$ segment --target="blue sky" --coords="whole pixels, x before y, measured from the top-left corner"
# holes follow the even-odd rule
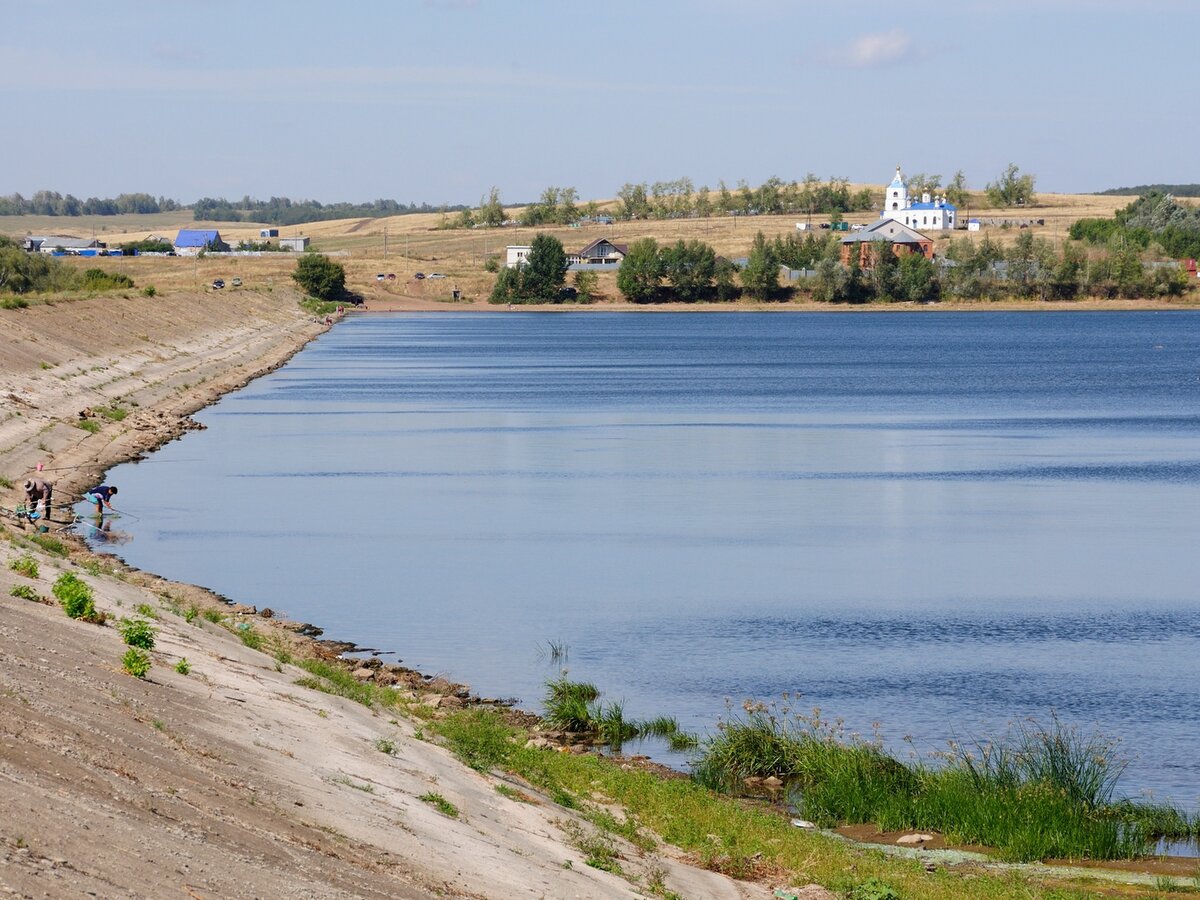
[[[1145,182],[1199,182],[1200,97],[1194,0],[937,0],[908,4],[804,2],[800,0],[395,0],[391,2],[165,2],[27,0],[7,5],[0,41],[0,102],[6,110],[0,194],[50,189],[85,197],[144,190],[189,202],[201,196],[285,196],[331,201],[385,198],[430,203],[474,203],[494,185],[507,203],[534,198],[547,186],[574,186],[583,199],[613,196],[623,183],[691,178],[696,186],[816,175],[884,185],[897,165],[950,179],[959,168],[978,189],[1013,161],[1045,191],[1083,192]]]

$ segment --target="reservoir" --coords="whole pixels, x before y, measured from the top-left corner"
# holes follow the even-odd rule
[[[1116,739],[1130,763],[1118,791],[1200,807],[1200,556],[1200,314],[1184,312],[774,313],[471,313],[366,315],[348,318],[278,370],[195,416],[209,427],[110,473],[129,542],[115,548],[129,563],[321,626],[329,636],[396,653],[408,666],[467,682],[482,696],[513,697],[537,709],[546,679],[560,674],[593,682],[631,718],[672,715],[701,735],[746,698],[770,701],[788,692],[867,736],[875,725],[898,754],[943,750],[947,741],[998,735],[1025,717],[1059,720]],[[681,766],[687,760],[648,743],[643,751]]]

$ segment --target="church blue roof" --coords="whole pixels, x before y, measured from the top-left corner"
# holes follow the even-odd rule
[[[203,248],[214,242],[221,243],[218,230],[196,230],[180,229],[174,247],[196,247]]]
[[[906,208],[917,210],[924,210],[947,209],[952,211],[956,211],[956,207],[948,202],[944,202],[939,205],[932,202],[916,202],[911,204]]]

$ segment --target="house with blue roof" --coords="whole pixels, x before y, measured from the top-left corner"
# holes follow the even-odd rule
[[[196,255],[204,250],[229,251],[229,245],[221,240],[218,230],[203,230],[181,229],[174,243],[174,248],[177,255]]]
[[[897,221],[909,228],[925,230],[953,230],[956,226],[956,207],[945,200],[944,196],[933,197],[927,192],[922,194],[920,201],[914,201],[910,196],[899,166],[897,166],[895,175],[885,192],[885,207],[881,213],[880,219]]]

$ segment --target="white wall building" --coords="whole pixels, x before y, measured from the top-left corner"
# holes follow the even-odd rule
[[[894,178],[885,190],[885,207],[881,213],[881,219],[892,219],[912,228],[917,228],[924,231],[937,230],[953,230],[956,226],[956,207],[945,200],[944,196],[933,197],[927,192],[923,194],[919,202],[914,202],[910,197],[899,166],[898,165]]]
[[[531,250],[531,245],[511,245],[506,247],[506,267],[512,269],[526,262],[528,256]]]

